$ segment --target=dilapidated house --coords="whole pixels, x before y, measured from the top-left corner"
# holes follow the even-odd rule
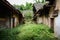
[[[20,11],[16,9],[6,0],[0,0],[0,28],[11,28],[15,27],[23,22],[23,16]]]
[[[54,8],[56,8],[56,0],[46,0],[46,4],[40,3],[36,3],[33,5],[33,9],[34,15],[33,19],[36,23],[40,23],[45,24],[54,29],[55,24],[54,23],[55,18],[58,16],[58,12],[59,10]]]

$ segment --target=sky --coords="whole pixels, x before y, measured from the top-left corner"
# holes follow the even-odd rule
[[[19,5],[23,4],[24,6],[26,3],[27,2],[32,3],[36,2],[33,0],[6,0],[10,2],[10,4],[14,5],[13,4]]]

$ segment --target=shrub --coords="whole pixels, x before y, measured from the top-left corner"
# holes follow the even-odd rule
[[[0,40],[18,40],[17,36],[18,37],[17,35],[19,32],[18,28],[13,28],[15,29],[1,29],[0,32]]]
[[[50,33],[49,30],[50,28],[48,26],[41,24],[33,24],[35,23],[29,24],[28,23],[23,25],[22,26],[11,29],[8,29],[0,30],[0,40],[55,40],[53,33]]]
[[[20,40],[55,40],[53,33],[50,33],[49,31],[49,27],[45,25],[41,24],[26,24],[20,31],[21,33],[17,35],[20,37]]]
[[[29,10],[24,10],[26,11],[22,11],[26,20],[31,19],[32,19],[33,15],[33,11]]]

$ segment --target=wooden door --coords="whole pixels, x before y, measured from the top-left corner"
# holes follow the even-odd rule
[[[54,29],[54,18],[51,18],[51,28]]]
[[[7,28],[6,21],[5,19],[0,19],[0,28]]]
[[[15,18],[13,16],[13,29],[15,26]]]

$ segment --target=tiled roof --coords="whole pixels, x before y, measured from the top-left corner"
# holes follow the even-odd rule
[[[6,0],[0,0],[0,4],[1,3],[5,6],[10,10],[13,12],[13,11],[18,14],[20,14],[15,7],[14,7]]]
[[[38,10],[43,8],[44,4],[40,3],[35,3],[34,6],[36,9],[37,12]]]

